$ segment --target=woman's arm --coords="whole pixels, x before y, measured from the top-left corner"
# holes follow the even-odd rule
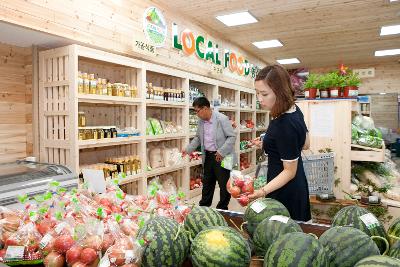
[[[249,197],[251,200],[266,196],[267,195],[279,189],[284,186],[291,180],[295,177],[297,170],[298,159],[294,161],[283,161],[283,171],[270,182],[259,190],[255,190],[253,194],[249,195]]]

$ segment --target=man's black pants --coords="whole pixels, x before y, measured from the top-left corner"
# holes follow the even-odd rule
[[[202,182],[203,184],[202,194],[202,198],[199,204],[201,206],[211,206],[217,180],[220,188],[220,200],[216,208],[221,209],[227,210],[228,206],[231,196],[227,190],[226,185],[229,179],[230,175],[230,170],[225,169],[221,166],[221,162],[217,162],[215,158],[217,152],[212,152],[206,151],[205,154],[204,170]]]

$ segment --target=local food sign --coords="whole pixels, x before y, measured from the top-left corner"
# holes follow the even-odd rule
[[[250,63],[245,57],[234,52],[228,49],[223,50],[217,43],[213,43],[211,40],[207,40],[201,35],[194,36],[196,35],[188,29],[186,29],[180,32],[177,24],[173,23],[172,28],[172,39],[173,47],[184,52],[188,56],[196,55],[199,59],[212,62],[213,64],[227,68],[233,73],[235,73],[241,76],[247,76],[250,74],[252,78],[255,78],[259,70],[259,68]]]
[[[146,38],[156,47],[164,47],[167,36],[167,25],[163,15],[160,10],[155,7],[150,7],[145,10],[143,19],[143,23],[144,31]]]

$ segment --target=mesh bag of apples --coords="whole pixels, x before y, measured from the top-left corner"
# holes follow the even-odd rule
[[[227,183],[227,190],[231,195],[234,198],[238,201],[241,206],[247,206],[249,202],[249,198],[248,195],[253,193],[254,191],[254,180],[251,176],[247,175],[243,175],[240,171],[232,170],[231,173],[230,178]]]

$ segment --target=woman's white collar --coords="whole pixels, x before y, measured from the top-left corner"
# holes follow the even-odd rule
[[[294,104],[290,109],[289,107],[289,111],[288,109],[285,113],[292,113],[296,111],[296,107]]]

